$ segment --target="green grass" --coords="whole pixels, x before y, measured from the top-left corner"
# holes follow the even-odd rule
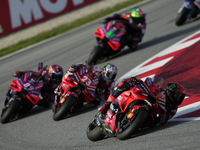
[[[117,5],[112,8],[99,12],[98,12],[94,14],[72,22],[69,24],[64,25],[51,30],[52,31],[45,32],[38,35],[34,37],[27,40],[22,41],[15,45],[0,50],[0,57],[1,57],[8,54],[23,48],[36,43],[54,36],[60,34],[87,23],[99,18],[100,18],[114,12],[129,6],[137,3],[142,1],[144,0],[131,0],[129,1],[122,3],[124,4]]]

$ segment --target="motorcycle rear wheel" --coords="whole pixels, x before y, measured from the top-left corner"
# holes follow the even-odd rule
[[[15,115],[20,108],[21,106],[20,102],[17,100],[15,99],[11,101],[8,105],[9,105],[4,111],[2,114],[1,119],[1,123],[3,124],[9,122],[9,119],[14,115]]]
[[[124,140],[130,138],[137,130],[138,132],[139,127],[143,124],[148,114],[147,110],[143,109],[145,108],[140,108],[138,113],[136,117],[135,115],[135,118],[132,123],[131,123],[129,127],[128,127],[124,130],[121,132],[118,131],[117,134],[117,138],[121,140]]]
[[[55,113],[54,112],[53,118],[55,121],[59,121],[59,120],[63,119],[63,116],[64,118],[67,114],[69,109],[74,106],[77,100],[74,96],[70,95],[69,95],[64,102],[58,109]]]
[[[95,46],[92,52],[91,52],[87,62],[89,64],[87,65],[96,64],[98,60],[99,59],[100,59],[103,53],[103,49],[99,46]]]
[[[178,26],[180,26],[184,24],[187,19],[187,15],[188,15],[190,11],[191,10],[184,7],[181,12],[177,15],[175,24]]]
[[[100,127],[99,126],[95,126],[92,122],[88,127],[86,132],[87,134],[88,139],[91,141],[97,141],[102,140],[105,136],[102,131]]]

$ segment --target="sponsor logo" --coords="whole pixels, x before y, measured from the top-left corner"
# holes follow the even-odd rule
[[[35,86],[35,90],[37,90],[43,87],[43,83],[42,85],[40,85],[36,87]]]
[[[39,95],[31,94],[31,96],[37,98],[38,96]]]
[[[22,84],[23,86],[23,80],[22,82],[21,78],[18,79],[19,83],[17,82],[18,85]]]
[[[83,73],[83,70],[81,68],[80,70],[80,75],[84,74]]]
[[[142,95],[147,97],[148,95],[141,92],[141,96]]]
[[[79,82],[80,81],[76,73],[74,73],[74,75],[77,81]]]
[[[111,118],[107,118],[106,117],[105,122],[112,124],[112,119]]]
[[[87,90],[94,91],[96,90],[93,88],[87,87]]]
[[[31,93],[33,93],[39,95],[41,93],[37,91],[31,91]]]
[[[117,114],[119,110],[114,108],[114,106],[111,102],[110,109],[116,114]]]
[[[119,101],[123,98],[122,97],[121,95],[117,97],[118,102]]]
[[[107,128],[105,128],[105,130],[111,133],[113,133],[113,131],[111,129]]]
[[[149,94],[149,92],[144,85],[145,84],[141,84],[141,86],[147,94],[148,92]]]
[[[94,93],[89,91],[89,92],[94,98],[95,94]]]
[[[53,2],[50,0],[39,0],[41,1],[35,0],[12,0],[8,0],[9,7],[11,20],[11,25],[13,29],[18,27],[22,26],[22,21],[26,24],[28,24],[34,21],[40,20],[44,18],[45,18],[45,13],[53,14],[57,14],[63,12],[66,8],[68,5],[68,1],[70,0],[57,0]],[[75,6],[79,5],[85,2],[83,1],[85,0],[72,0],[72,4]]]
[[[99,118],[97,118],[95,119],[97,126],[101,126],[101,124],[99,120]]]
[[[108,117],[111,118],[112,118],[112,115],[110,111],[108,111],[107,114]]]
[[[92,82],[89,77],[85,76],[84,75],[82,79],[80,79],[84,82],[82,83],[85,83],[88,87]]]

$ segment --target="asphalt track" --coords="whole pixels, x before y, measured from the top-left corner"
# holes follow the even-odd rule
[[[89,141],[86,136],[86,128],[97,111],[96,107],[92,106],[87,106],[69,118],[56,122],[52,118],[53,112],[49,109],[45,110],[41,108],[35,108],[30,112],[24,115],[18,120],[4,125],[0,124],[0,149],[3,150],[38,150],[47,150],[96,149],[104,149],[108,150],[117,149],[147,149],[152,150],[159,149],[164,149],[168,150],[175,149],[199,149],[200,144],[199,141],[200,128],[199,127],[200,121],[178,122],[169,122],[163,126],[158,126],[152,129],[147,128],[143,130],[137,135],[130,139],[125,141],[121,141],[115,138],[109,138],[96,142]],[[98,20],[91,23],[52,39],[24,50],[11,56],[0,59],[0,66],[1,70],[0,77],[0,108],[3,108],[4,98],[5,94],[8,88],[9,83],[13,80],[12,74],[17,70],[27,70],[25,69],[35,70],[38,62],[42,61],[44,64],[49,65],[56,63],[62,65],[65,71],[67,70],[70,65],[79,62],[85,62],[95,43],[95,39],[93,33],[97,27],[101,27],[100,20]],[[199,19],[188,23],[180,27],[175,26],[175,19],[179,8],[183,2],[182,0],[153,0],[139,6],[147,15],[147,28],[146,33],[142,42],[137,50],[133,52],[126,48],[118,55],[111,59],[97,65],[101,66],[107,62],[115,64],[118,68],[119,72],[116,78],[119,78],[127,72],[164,49],[199,30]],[[129,9],[124,11],[127,12],[131,10]]]

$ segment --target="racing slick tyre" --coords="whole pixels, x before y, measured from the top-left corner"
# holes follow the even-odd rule
[[[87,136],[89,140],[93,141],[97,141],[103,139],[105,136],[102,131],[100,127],[99,126],[95,126],[92,122],[88,127],[86,133],[87,131]]]
[[[146,110],[143,108],[139,108],[139,111],[132,122],[131,122],[129,126],[124,129],[120,132],[119,133],[119,129],[117,133],[117,138],[121,140],[124,140],[130,138],[137,130],[138,132],[139,127],[142,125],[146,118],[148,114],[147,110]]]
[[[92,52],[91,52],[87,62],[88,64],[89,65],[96,64],[99,58],[100,60],[102,53],[103,52],[101,47],[99,46],[95,46]]]
[[[184,24],[187,19],[187,15],[188,15],[190,11],[191,10],[184,7],[180,13],[177,14],[179,15],[177,15],[175,24],[178,26],[180,26]]]
[[[52,108],[52,112],[55,113],[55,105],[53,103]]]
[[[63,116],[64,118],[67,114],[69,109],[74,106],[77,100],[74,96],[70,95],[65,99],[65,100],[63,104],[59,107],[57,111],[54,113],[53,118],[55,121],[59,121],[59,120],[63,119]]]
[[[3,124],[9,122],[11,118],[15,115],[20,108],[21,107],[21,103],[17,100],[15,99],[13,100],[12,100],[5,105],[5,109],[2,111],[1,118],[1,123]]]

